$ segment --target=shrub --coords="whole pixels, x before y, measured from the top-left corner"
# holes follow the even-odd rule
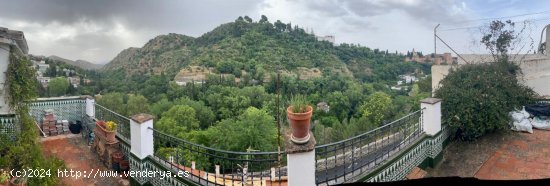
[[[468,64],[450,72],[441,82],[442,86],[435,93],[436,97],[443,99],[442,106],[443,122],[445,122],[450,126],[452,136],[465,140],[473,140],[480,137],[485,134],[498,130],[507,129],[511,120],[507,114],[514,109],[519,109],[523,105],[530,102],[535,98],[536,94],[533,90],[518,81],[517,75],[521,73],[517,64],[503,60],[499,62],[480,64]]]

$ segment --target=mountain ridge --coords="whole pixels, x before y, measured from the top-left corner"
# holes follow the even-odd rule
[[[182,69],[189,66],[200,66],[214,69],[214,73],[227,74],[232,74],[238,77],[246,73],[257,79],[278,69],[283,70],[294,71],[298,68],[317,68],[321,70],[323,75],[339,74],[351,71],[353,77],[366,81],[372,81],[376,79],[393,79],[411,68],[401,68],[405,56],[397,53],[390,53],[386,50],[373,49],[357,45],[343,43],[337,46],[327,41],[319,41],[315,35],[307,33],[302,28],[277,20],[274,24],[263,18],[257,22],[240,17],[233,22],[225,23],[196,38],[180,34],[172,33],[157,36],[151,39],[140,48],[131,47],[123,50],[101,69],[108,72],[124,73],[128,75],[157,75],[163,73],[173,77]],[[388,68],[392,69],[391,73],[378,74],[377,68]]]
[[[47,56],[47,57],[43,55],[35,55],[29,54],[30,58],[34,60],[44,60],[48,59],[53,61],[60,62],[77,67],[78,67],[85,70],[97,70],[101,69],[104,65],[105,64],[98,64],[84,60],[81,59],[73,60],[68,59],[54,55]]]

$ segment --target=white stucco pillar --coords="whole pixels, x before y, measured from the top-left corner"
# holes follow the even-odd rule
[[[441,131],[441,101],[443,100],[436,98],[427,98],[420,101],[421,102],[422,116],[422,121],[421,119],[423,129],[426,134],[432,136],[436,134],[440,131]]]
[[[6,43],[2,42],[2,40],[0,40],[0,114],[9,114],[10,110],[6,99],[6,93],[7,95],[5,84],[7,68],[8,68],[9,60],[10,46]]]
[[[131,144],[131,152],[136,156],[141,159],[143,159],[150,155],[154,154],[153,132],[154,131],[148,128],[153,128],[153,115],[145,114],[141,113],[143,114],[138,114],[131,117],[130,126],[131,140],[130,138]]]
[[[275,173],[276,169],[277,168],[273,167],[271,169],[270,180],[276,180],[276,171]]]
[[[550,24],[546,26],[546,55],[549,56],[550,56]]]
[[[91,96],[84,96],[81,98],[85,99],[86,107],[86,115],[88,115],[90,117],[95,118],[95,99]]]
[[[220,165],[215,165],[215,175],[216,177],[220,177]]]
[[[287,135],[286,144],[287,162],[288,186],[315,186],[315,147],[316,141],[312,133],[310,131],[310,139],[308,143],[302,144],[297,144],[293,143],[290,139],[290,134]]]

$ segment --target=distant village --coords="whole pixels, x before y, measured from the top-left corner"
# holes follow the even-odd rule
[[[56,77],[62,77],[66,77],[68,82],[75,88],[78,88],[81,84],[82,83],[87,84],[91,83],[91,80],[81,77],[75,70],[71,69],[59,68],[61,69],[56,69]],[[37,75],[37,79],[44,88],[47,88],[48,86],[49,81],[55,77],[51,77],[47,75],[47,71],[49,70],[51,64],[47,64],[44,60],[37,61],[39,60],[30,60],[33,64],[33,66],[36,70]]]
[[[435,65],[445,65],[455,64],[459,63],[457,57],[452,57],[451,53],[435,54],[424,55],[420,52],[416,52],[414,48],[413,47],[412,52],[407,52],[407,54],[405,60],[407,62],[413,62],[426,63],[430,62],[434,64]]]

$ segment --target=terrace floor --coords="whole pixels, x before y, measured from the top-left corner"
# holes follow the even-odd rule
[[[533,129],[533,134],[515,132],[490,134],[475,142],[452,142],[444,152],[444,159],[433,169],[428,169],[428,177],[448,177],[452,176],[469,177],[473,177],[485,180],[516,180],[539,179],[550,178],[550,131]]]
[[[484,162],[480,169],[476,172],[475,177],[481,179],[504,180],[514,180],[537,179],[550,178],[550,131],[538,130],[535,129],[533,134],[526,133],[522,133],[503,144],[500,147],[488,160]]]
[[[80,134],[66,134],[68,135],[49,136],[51,137],[41,138],[40,142],[41,142],[43,151],[46,156],[54,156],[64,161],[68,171],[72,170],[84,172],[97,171],[107,171],[108,169],[99,160],[97,155],[92,152],[90,148],[82,138]],[[80,185],[84,186],[97,185],[129,185],[129,182],[125,179],[113,177],[101,177],[98,175],[94,178],[86,178],[82,177],[77,179],[76,177],[65,177],[61,178],[61,185]],[[52,174],[59,174],[57,173],[52,170]]]

